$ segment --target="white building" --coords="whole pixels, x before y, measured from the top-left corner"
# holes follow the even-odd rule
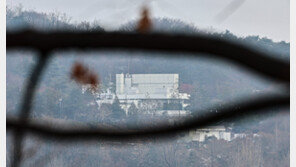
[[[190,141],[194,141],[203,142],[209,137],[214,137],[218,139],[218,140],[222,139],[227,141],[231,141],[231,132],[226,131],[226,128],[223,126],[209,126],[207,127],[190,131],[189,133],[188,140]]]
[[[119,99],[148,99],[146,98],[155,99],[161,99],[176,98],[178,95],[178,87],[179,75],[177,74],[125,74],[127,75],[121,74],[116,74],[116,93]]]
[[[187,101],[188,101],[191,95],[184,93],[179,93],[178,87],[179,87],[179,74],[116,74],[116,95],[121,103],[121,107],[127,112],[129,107],[133,103],[139,108],[156,113],[156,114],[163,113],[169,113],[172,115],[185,115],[189,112],[185,112],[184,108],[189,105]],[[180,107],[172,109],[165,106],[172,106],[172,104],[180,104]],[[163,111],[165,110],[170,110],[167,112]]]
[[[96,99],[98,100],[96,100],[99,107],[104,103],[105,104],[111,104],[113,103],[115,98],[115,94],[111,92],[112,91],[108,88],[105,92],[102,92],[96,95]]]

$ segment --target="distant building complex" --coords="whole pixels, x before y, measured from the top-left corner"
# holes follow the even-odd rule
[[[189,136],[188,136],[190,141],[194,141],[203,142],[208,138],[210,137],[214,137],[218,139],[218,140],[221,139],[228,141],[231,141],[231,132],[225,130],[227,129],[223,126],[210,126],[208,127],[202,128],[193,130],[189,132]]]
[[[190,112],[186,109],[189,104],[190,95],[186,93],[180,93],[178,89],[179,87],[179,74],[116,74],[116,88],[115,92],[112,92],[110,87],[104,92],[97,94],[97,102],[99,106],[104,103],[112,104],[116,97],[117,97],[120,103],[121,108],[125,111],[128,116],[128,111],[131,105],[134,104],[142,114],[157,114],[155,115],[167,114],[173,116],[184,116]]]
[[[179,75],[177,74],[122,74],[116,74],[116,94],[120,102],[123,109],[127,111],[131,104],[134,103],[136,107],[143,111],[150,113],[154,113],[159,114],[166,113],[172,115],[183,115],[187,113],[186,108],[189,104],[188,101],[191,95],[184,93],[179,93],[178,86],[179,88]]]
[[[185,140],[187,141],[194,142],[204,142],[208,139],[211,138],[215,138],[218,140],[223,140],[230,141],[234,140],[238,138],[243,138],[247,137],[247,134],[243,133],[235,133],[230,130],[232,129],[228,129],[224,127],[226,126],[220,125],[218,126],[209,126],[202,128],[191,130],[189,132],[187,136],[185,136]],[[254,137],[258,137],[260,135],[256,134],[253,134],[250,136]]]
[[[126,115],[129,115],[129,109],[133,103],[140,114],[166,115],[168,116],[175,117],[186,116],[191,112],[188,110],[190,95],[187,93],[179,93],[179,75],[177,74],[116,74],[116,80],[115,91],[111,81],[108,88],[104,91],[96,94],[96,101],[99,107],[105,103],[110,104],[114,103],[115,99],[118,98],[119,104],[121,108],[125,111]],[[229,130],[228,132],[224,126],[211,126],[199,129],[191,130],[185,138],[185,139],[189,141],[204,142],[207,138],[214,137],[218,139],[222,139],[228,141],[230,141],[236,138],[240,138],[245,137],[245,134],[232,134]],[[84,92],[86,89],[84,87]]]

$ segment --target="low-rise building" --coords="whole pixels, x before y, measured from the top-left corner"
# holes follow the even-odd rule
[[[180,93],[178,89],[179,85],[179,74],[116,74],[116,95],[121,103],[121,107],[127,112],[132,103],[138,108],[146,113],[152,113],[157,114],[164,113],[168,113],[173,115],[188,114],[188,112],[185,108],[189,105],[188,101],[190,97],[190,95],[186,93]],[[164,112],[165,109],[168,112]]]
[[[214,137],[219,140],[222,139],[227,141],[231,141],[231,132],[228,132],[224,126],[209,126],[207,127],[194,130],[192,130],[189,132],[188,139],[186,140],[193,141],[204,142],[207,138]]]
[[[178,88],[179,88],[179,74],[116,74],[116,91],[112,92],[110,88],[109,88],[103,92],[98,93],[96,97],[99,107],[104,103],[112,104],[117,96],[121,107],[126,113],[128,116],[128,110],[133,103],[142,114],[149,114],[160,115],[165,114],[171,116],[184,116],[190,113],[186,108],[189,104],[190,95],[186,93],[180,93]]]

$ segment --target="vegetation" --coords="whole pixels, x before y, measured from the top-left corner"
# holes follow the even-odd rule
[[[120,107],[120,103],[118,98],[116,95],[114,102],[112,104],[111,108],[112,112],[112,116],[115,118],[120,118],[124,116],[125,116],[125,114],[124,110]]]
[[[115,82],[114,73],[178,73],[180,77],[180,85],[185,84],[192,88],[189,93],[191,94],[190,110],[194,111],[208,108],[212,106],[222,107],[225,103],[237,100],[245,96],[258,95],[263,92],[276,91],[277,85],[261,80],[257,82],[257,78],[231,64],[225,64],[218,61],[199,59],[168,59],[163,56],[170,56],[166,53],[122,52],[93,52],[83,53],[71,51],[72,52],[57,52],[51,60],[44,74],[35,99],[32,117],[37,118],[49,117],[86,123],[91,122],[106,124],[114,129],[112,122],[125,117],[124,111],[120,108],[118,98],[111,104],[103,104],[98,108],[93,95],[89,92],[82,93],[81,86],[70,79],[70,73],[71,65],[77,60],[77,56],[84,55],[83,62],[87,64],[97,72],[101,79],[101,87],[107,87],[112,75],[111,81]],[[210,139],[204,143],[177,141],[172,141],[159,145],[157,140],[153,138],[145,142],[128,143],[128,147],[119,147],[114,143],[107,143],[95,141],[80,146],[70,147],[53,142],[47,145],[38,146],[39,150],[34,160],[36,166],[44,166],[43,162],[50,166],[166,166],[170,167],[179,166],[289,166],[289,117],[278,115],[265,119],[251,119],[257,122],[248,120],[248,125],[241,122],[240,126],[228,125],[238,132],[247,133],[248,137],[227,142],[222,140]],[[267,52],[276,53],[281,59],[290,60],[289,43],[283,42],[274,42],[270,39],[257,36],[238,37],[227,31],[223,33],[203,32],[192,26],[186,24],[179,20],[163,19],[154,19],[152,24],[156,31],[164,31],[172,33],[204,33],[225,39],[234,40]],[[18,9],[7,9],[7,29],[12,30],[16,28],[33,28],[41,30],[67,29],[72,30],[104,30],[94,23],[84,22],[72,25],[69,18],[62,14],[48,14]],[[17,113],[19,102],[25,81],[35,60],[30,55],[35,53],[21,51],[16,52],[8,52],[7,61],[7,114],[12,115]],[[133,103],[128,110],[137,126],[146,125],[153,127],[160,123],[167,123],[171,120],[166,119],[143,117],[138,116],[139,111]],[[133,30],[135,23],[131,22],[119,29],[129,31]],[[166,109],[176,109],[181,107],[177,104],[166,104]],[[44,153],[49,161],[40,160]],[[132,121],[128,118],[120,120],[124,123]],[[133,127],[127,123],[119,128]],[[259,137],[253,137],[254,132],[258,132]],[[32,162],[27,162],[27,166],[33,166]],[[179,57],[185,55],[179,52]]]

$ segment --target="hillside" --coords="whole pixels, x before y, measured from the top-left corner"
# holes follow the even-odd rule
[[[41,104],[48,105],[52,102],[51,106],[57,106],[58,102],[56,97],[60,96],[68,100],[68,106],[72,109],[71,105],[77,106],[78,104],[83,105],[81,98],[77,95],[80,89],[69,77],[71,66],[75,61],[79,60],[86,64],[92,69],[99,74],[102,88],[106,87],[111,77],[111,81],[115,81],[114,74],[119,73],[178,73],[180,76],[180,83],[190,85],[194,87],[191,93],[192,97],[193,110],[207,108],[213,105],[221,105],[225,103],[245,96],[254,95],[254,92],[259,92],[272,91],[276,86],[269,82],[260,80],[234,65],[214,60],[202,59],[166,59],[170,55],[165,53],[119,51],[81,52],[77,52],[73,51],[68,53],[60,52],[57,57],[53,58],[43,77],[40,89],[38,93],[39,99],[45,101],[37,103],[37,109]],[[191,25],[185,23],[179,20],[165,19],[153,19],[153,31],[163,31],[169,33],[183,33],[190,34],[201,33],[241,43],[265,52],[276,53],[282,59],[289,60],[289,43],[283,42],[274,42],[267,38],[259,38],[258,36],[238,37],[227,31],[223,33],[204,32]],[[73,30],[102,30],[99,25],[87,22],[83,22],[78,24],[72,24],[68,18],[64,15],[39,13],[32,11],[15,10],[7,9],[7,29],[12,31],[15,27],[30,28],[34,28],[42,30],[68,29]],[[30,65],[34,64],[34,59],[29,56],[24,56],[32,53],[22,52],[12,53],[8,52],[7,63],[7,92],[8,112],[17,108],[15,99],[19,99],[20,92],[23,83],[29,72]],[[136,22],[131,22],[119,28],[122,31],[133,31]],[[68,115],[66,111],[61,113],[67,117],[78,118],[70,112]],[[45,113],[47,107],[41,106]],[[69,55],[63,58],[60,55]],[[179,54],[181,58],[185,54]],[[83,59],[78,56],[84,55]],[[95,108],[89,109],[93,112]],[[13,54],[18,56],[9,56]],[[95,58],[94,55],[100,55]],[[65,110],[65,108],[60,109],[58,110]],[[46,97],[42,96],[46,93]],[[86,98],[91,100],[91,97]],[[74,101],[78,102],[75,105]],[[17,82],[19,84],[12,84]]]
[[[247,97],[251,97],[263,94],[267,92],[281,92],[277,84],[260,78],[233,64],[212,59],[200,58],[185,58],[186,53],[175,53],[179,56],[170,57],[172,53],[123,50],[78,51],[72,50],[54,52],[41,78],[41,82],[38,86],[30,117],[38,120],[42,123],[47,123],[51,126],[64,128],[73,124],[91,128],[98,127],[120,130],[126,129],[134,130],[143,126],[150,129],[159,128],[158,124],[169,125],[181,123],[167,116],[141,115],[135,105],[133,109],[136,114],[125,116],[120,108],[118,98],[111,104],[104,104],[99,109],[95,102],[95,98],[90,92],[82,93],[82,87],[71,79],[71,70],[74,63],[79,62],[86,66],[99,76],[101,91],[110,86],[114,90],[115,74],[122,73],[179,73],[179,86],[186,89],[187,93],[191,93],[190,110],[199,117],[200,110],[207,112],[218,112],[213,106],[222,107],[226,104]],[[289,114],[278,113],[277,115],[258,115],[234,122],[220,122],[231,132],[240,136],[230,141],[207,136],[205,142],[189,141],[183,139],[188,133],[180,133],[178,139],[173,135],[164,140],[150,136],[142,140],[107,141],[96,138],[87,141],[77,140],[70,142],[66,140],[48,139],[28,134],[23,143],[23,159],[22,166],[139,166],[145,167],[152,166],[158,167],[167,166],[173,167],[180,166],[194,167],[199,166],[235,167],[240,166],[281,166],[286,167],[290,166],[290,119]],[[238,37],[229,31],[221,33],[206,32],[179,20],[162,18],[153,20],[153,31],[168,33],[184,33],[188,35],[199,33],[233,41],[289,61],[290,53],[290,44],[285,42],[274,42],[267,38],[260,38],[256,36]],[[104,31],[99,24],[87,22],[72,23],[66,15],[41,13],[19,9],[7,9],[7,31],[31,28],[45,31],[66,29],[72,31],[78,30],[91,31]],[[32,66],[36,64],[35,56],[38,52],[27,50],[8,50],[6,61],[6,110],[7,117],[18,114],[20,101],[26,85],[25,81],[31,73]],[[6,138],[6,162],[8,167],[13,161],[14,132],[8,130]],[[132,21],[119,28],[120,31],[133,31],[136,23]]]
[[[195,25],[188,24],[180,20],[165,18],[156,18],[152,19],[152,26],[153,24],[152,31],[155,32],[160,32],[176,34],[185,34],[189,35],[200,34],[206,34],[211,36],[220,38],[237,42],[241,43],[241,44],[249,46],[259,50],[263,50],[271,53],[277,53],[282,59],[289,60],[290,49],[290,44],[284,41],[280,42],[274,42],[270,39],[266,37],[262,38],[258,37],[260,35],[254,36],[239,37],[235,35],[228,30],[224,32],[219,33],[212,30],[210,31],[205,30],[201,30],[194,26]],[[132,21],[124,25],[119,28],[120,31],[125,31],[130,32],[134,31],[136,26],[136,21]]]
[[[6,13],[6,26],[7,30],[11,30],[30,29],[34,29],[47,31],[52,30],[57,30],[61,29],[65,30],[85,30],[90,31],[97,30],[102,31],[103,29],[96,23],[83,22],[77,23],[71,23],[71,18],[70,18],[64,14],[58,13],[39,13],[32,10],[23,10],[20,6],[19,8],[15,8],[13,9],[7,8]]]

